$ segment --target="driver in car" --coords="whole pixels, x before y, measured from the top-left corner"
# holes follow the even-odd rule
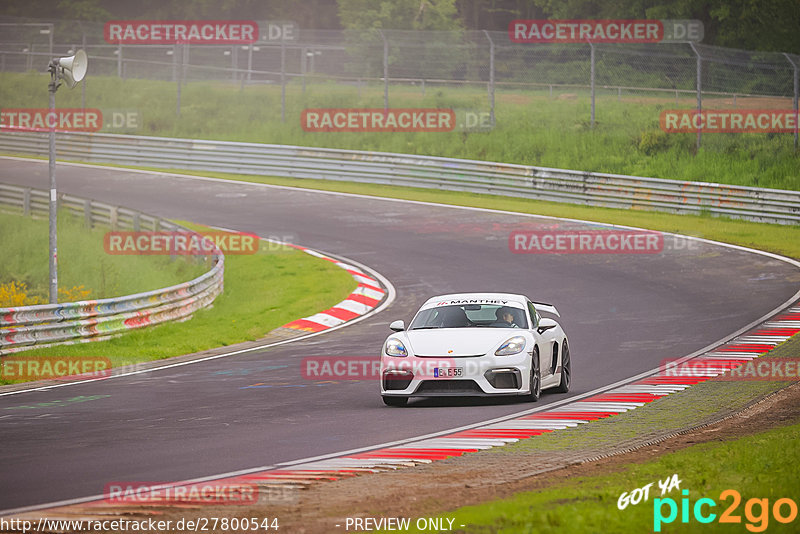
[[[504,306],[497,309],[495,313],[496,321],[491,326],[498,327],[502,327],[507,328],[518,327],[514,322],[514,314],[511,308],[506,306]]]

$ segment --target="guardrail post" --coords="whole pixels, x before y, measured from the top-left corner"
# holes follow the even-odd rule
[[[495,98],[494,94],[495,84],[495,67],[494,63],[495,55],[495,48],[494,43],[488,31],[487,30],[483,30],[489,43],[489,72],[488,95],[490,110],[490,116],[491,124],[494,128],[495,122]]]
[[[696,56],[696,80],[697,102],[697,110],[698,114],[702,113],[702,57],[693,43],[689,42],[690,45]],[[701,128],[698,128],[696,139],[696,149],[699,150],[701,145]]]
[[[31,207],[31,188],[23,188],[23,216],[30,215]]]
[[[90,229],[93,227],[92,220],[92,203],[90,199],[86,199],[84,202],[84,223],[86,227]]]
[[[796,150],[798,146],[798,132],[800,117],[798,113],[798,64],[793,61],[787,53],[782,53],[793,67],[793,110],[795,113],[794,145]]]
[[[114,231],[118,230],[118,208],[115,206],[111,206],[109,214],[111,230]]]
[[[593,43],[589,42],[590,50],[590,74],[591,96],[591,119],[590,123],[592,128],[594,128],[595,122],[595,47]]]
[[[122,63],[123,53],[122,44],[121,41],[118,45],[117,54],[117,65],[118,77],[122,79]]]
[[[140,213],[138,212],[134,212],[133,217],[133,231],[138,232],[140,231]]]

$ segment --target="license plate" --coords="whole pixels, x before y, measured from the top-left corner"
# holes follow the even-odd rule
[[[446,367],[448,368],[434,368],[434,377],[439,378],[455,378],[463,376],[463,367],[458,367],[452,368]]]

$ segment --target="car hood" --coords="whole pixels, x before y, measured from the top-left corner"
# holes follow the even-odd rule
[[[446,357],[475,356],[482,355],[495,350],[501,343],[514,336],[523,334],[523,330],[514,328],[440,328],[442,329],[418,330],[412,330],[406,331],[408,342],[414,355],[423,357],[428,356]]]

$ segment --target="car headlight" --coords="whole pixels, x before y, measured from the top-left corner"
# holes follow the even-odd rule
[[[521,352],[525,349],[526,341],[523,336],[515,336],[506,341],[495,351],[495,355],[499,356],[503,356],[517,354]]]
[[[404,345],[400,339],[396,338],[390,338],[386,343],[385,349],[385,353],[390,356],[401,357],[406,357],[408,353]]]

